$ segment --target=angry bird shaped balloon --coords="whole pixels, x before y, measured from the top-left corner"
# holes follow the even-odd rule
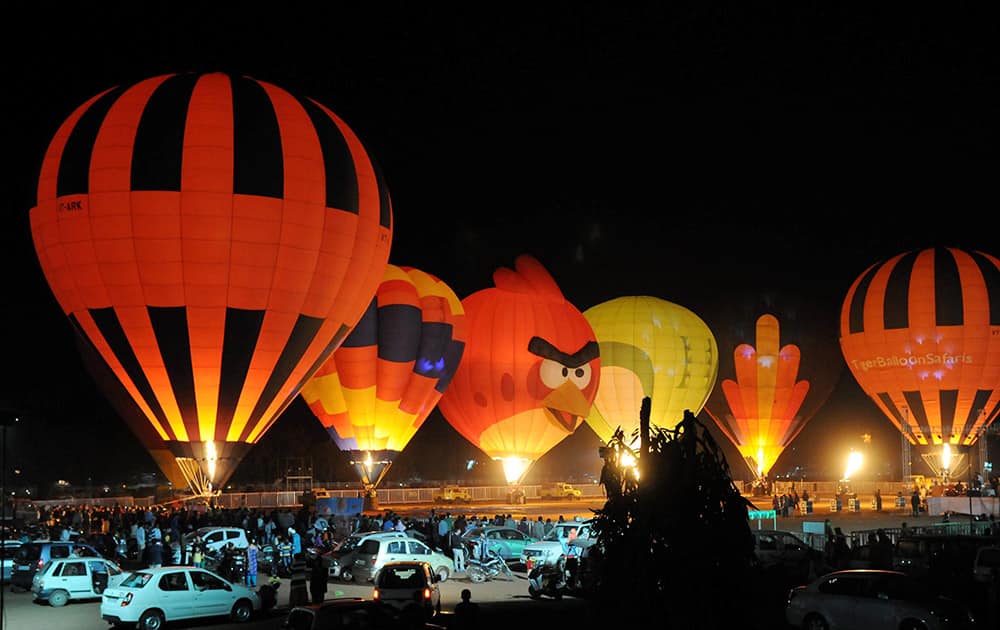
[[[492,458],[502,462],[507,483],[519,483],[532,463],[576,430],[590,412],[598,388],[600,376],[599,347],[593,329],[580,310],[566,300],[550,273],[534,258],[523,254],[515,260],[515,269],[499,268],[493,275],[495,287],[481,290],[463,299],[468,335],[464,355],[451,384],[438,403],[439,410],[458,432]]]

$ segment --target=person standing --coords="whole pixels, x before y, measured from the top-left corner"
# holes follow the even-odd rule
[[[296,557],[302,554],[303,550],[302,545],[301,536],[295,528],[289,526],[288,530],[288,534],[290,538],[291,546],[291,552],[293,560]]]
[[[880,493],[880,489],[876,488],[875,492],[875,496],[876,512],[882,512],[882,497]]]
[[[309,588],[313,604],[318,604],[324,602],[327,586],[329,571],[326,559],[323,555],[317,555],[311,566],[309,581]]]
[[[466,572],[465,561],[465,545],[462,534],[464,533],[460,526],[456,526],[450,533],[450,546],[452,550],[453,558],[456,572]]]
[[[309,595],[307,589],[306,563],[301,553],[293,556],[291,568],[291,575],[289,593],[289,606],[292,607],[308,604],[308,599]]]
[[[911,508],[913,517],[918,517],[921,500],[919,490],[915,489],[914,490],[911,496]]]
[[[479,608],[478,604],[471,601],[471,593],[470,589],[466,588],[461,591],[461,601],[454,607],[455,627],[456,630],[471,630],[478,628]]]
[[[257,587],[258,563],[258,548],[254,539],[251,539],[250,544],[246,551],[247,560],[246,569],[246,585],[252,587]]]

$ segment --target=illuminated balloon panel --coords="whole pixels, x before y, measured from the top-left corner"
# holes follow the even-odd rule
[[[494,273],[494,287],[476,292],[462,300],[468,324],[468,340],[461,364],[438,406],[445,418],[458,432],[492,458],[502,462],[508,483],[519,481],[532,463],[576,430],[590,412],[600,379],[599,349],[593,330],[582,313],[566,299],[548,271],[533,257],[522,255],[515,260],[515,269],[501,268]]]
[[[651,397],[651,424],[671,428],[680,421],[686,409],[698,414],[715,385],[718,368],[718,351],[714,335],[703,320],[687,308],[655,297],[643,296],[628,296],[613,299],[590,308],[583,313],[592,326],[600,346],[601,364],[600,386],[587,422],[601,439],[607,442],[619,426],[628,437],[638,428],[640,407],[643,397]]]
[[[871,267],[859,276],[848,291],[840,313],[840,342],[843,356],[859,385],[896,427],[915,445],[973,445],[986,427],[996,419],[1000,405],[1000,261],[989,254],[952,248],[936,248],[903,253]]]
[[[392,232],[391,202],[377,169],[353,131],[325,106],[253,78],[211,74],[167,74],[105,91],[80,106],[60,127],[46,152],[30,217],[34,246],[49,286],[74,327],[89,340],[185,470],[189,483],[198,491],[223,484],[244,455],[296,395],[300,386],[342,341],[370,302],[388,259]]]
[[[413,268],[387,265],[383,279],[366,313],[341,346],[302,389],[302,396],[341,450],[349,454],[364,482],[377,485],[399,453],[405,448],[447,389],[463,355],[466,334],[464,310],[458,297],[444,282],[430,274]]]
[[[724,312],[709,320],[719,345],[721,383],[710,395],[705,410],[735,446],[756,474],[767,475],[780,456],[830,396],[843,366],[835,340],[835,315],[820,310],[817,305],[802,297],[774,291],[763,291],[756,295],[732,295]]]

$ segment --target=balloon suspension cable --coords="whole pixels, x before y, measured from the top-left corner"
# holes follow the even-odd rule
[[[211,479],[204,472],[196,459],[185,457],[177,457],[176,461],[189,487],[193,494],[199,497],[205,497],[217,495],[219,492],[213,491]]]

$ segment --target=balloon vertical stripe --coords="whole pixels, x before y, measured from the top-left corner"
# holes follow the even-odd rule
[[[160,426],[166,429],[170,427],[171,439],[183,439],[178,436],[177,426],[172,427],[159,401],[130,344],[114,310],[110,308],[89,310],[89,315],[97,327],[103,341],[110,347],[117,364],[121,366],[128,378],[141,396],[144,403],[153,413]]]
[[[56,195],[60,197],[77,194],[86,194],[89,190],[89,176],[93,145],[104,118],[111,106],[119,99],[123,91],[119,88],[104,93],[94,102],[85,105],[86,109],[73,126],[61,153],[61,158],[58,164],[58,173],[56,185]]]
[[[255,348],[248,340],[258,339],[264,318],[264,311],[251,311],[242,309],[226,308],[225,322],[221,358],[221,378],[216,416],[217,420],[225,426],[232,426],[240,395],[245,383]]]
[[[186,109],[196,85],[196,77],[192,75],[176,76],[162,82],[150,96],[144,107],[136,129],[131,159],[131,189],[135,191],[181,190],[181,169],[184,149]]]
[[[343,209],[357,214],[359,205],[357,181],[350,158],[350,150],[345,139],[335,123],[315,103],[303,98],[300,103],[314,125],[322,152],[326,186],[325,194],[327,207]]]

